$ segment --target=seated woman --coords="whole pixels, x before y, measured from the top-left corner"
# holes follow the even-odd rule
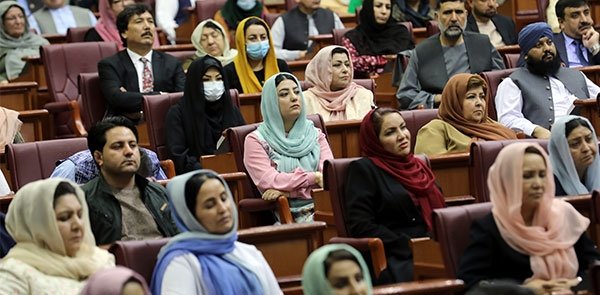
[[[547,292],[566,287],[574,282],[578,284],[577,276],[587,279],[586,271],[593,260],[600,259],[600,255],[594,245],[585,232],[591,222],[568,203],[554,197],[554,184],[551,166],[545,152],[537,143],[514,143],[502,149],[489,171],[488,180],[492,210],[490,214],[472,224],[470,238],[471,242],[460,261],[458,278],[463,280],[468,288],[485,288],[484,281],[503,281]],[[544,290],[542,285],[547,285],[548,289]]]
[[[114,257],[106,251],[95,246],[95,240],[91,230],[88,215],[88,209],[84,193],[77,184],[61,179],[47,179],[29,183],[20,189],[11,203],[6,218],[6,228],[16,242],[0,263],[0,294],[79,294],[83,288],[88,277],[100,269],[114,266]]]
[[[302,287],[304,294],[309,295],[361,294],[360,295],[372,294],[372,285],[368,267],[359,252],[350,246],[343,244],[330,244],[323,246],[312,252],[305,262],[302,273]]]
[[[218,59],[208,55],[192,63],[188,71],[183,98],[169,109],[165,120],[166,140],[167,147],[176,167],[177,175],[202,168],[199,161],[200,156],[214,154],[217,149],[217,143],[223,131],[227,128],[246,124],[238,108],[232,103],[222,65]]]
[[[250,17],[240,22],[236,34],[236,45],[239,51],[233,62],[224,67],[228,81],[228,85],[232,88],[236,88],[240,93],[262,93],[263,85],[267,79],[280,72],[290,72],[287,63],[283,60],[276,58],[275,51],[272,42],[269,29],[267,25],[262,19],[255,17]]]
[[[435,16],[435,11],[431,8],[429,0],[395,0],[401,13],[398,20],[411,22],[414,27],[426,27],[428,21],[432,20]]]
[[[395,60],[398,53],[404,50],[414,48],[412,37],[406,27],[400,24],[391,17],[391,0],[365,0],[360,11],[360,22],[356,28],[346,33],[342,40],[342,45],[348,49],[352,61],[354,65],[355,77],[360,78],[367,78],[374,77],[383,72],[385,67],[389,60]]]
[[[582,117],[569,115],[557,118],[555,124],[552,125],[552,130],[550,140],[548,146],[550,161],[554,169],[555,189],[555,196],[589,194],[596,189],[600,189],[600,161],[598,151],[598,142],[594,129],[588,119]]]
[[[223,179],[211,170],[201,170],[174,177],[167,186],[172,208],[172,214],[181,233],[174,237],[160,251],[151,282],[151,289],[153,295],[168,294],[283,294],[271,269],[260,251],[252,245],[237,242],[238,213],[231,192]]]
[[[237,53],[237,49],[230,49],[229,38],[225,35],[223,26],[211,19],[203,21],[197,25],[192,34],[191,38],[191,42],[196,49],[196,53],[185,61],[183,65],[184,70],[187,71],[191,63],[195,60],[204,56],[209,55],[219,60],[223,66],[225,66],[232,62]]]
[[[81,294],[82,295],[96,295],[100,294],[105,295],[150,295],[150,290],[144,278],[136,272],[128,268],[121,266],[118,266],[102,270],[97,272],[89,278],[86,285]]]
[[[373,96],[372,92],[353,82],[353,66],[346,48],[339,46],[327,46],[319,51],[308,64],[305,73],[305,80],[313,86],[304,92],[305,104],[307,108],[307,114],[319,113],[325,121],[355,119],[361,119],[374,107]]]
[[[0,15],[3,19],[0,23],[0,83],[5,83],[18,77],[25,66],[25,62],[22,58],[28,56],[39,56],[39,47],[50,43],[47,40],[31,32],[24,10],[16,1],[2,1],[0,4]]]
[[[267,8],[263,5],[263,1],[253,0],[226,0],[225,5],[215,13],[214,20],[220,24],[224,29],[224,33],[229,39],[231,41],[235,40],[236,32],[240,22],[249,17],[253,17],[262,18],[268,12]],[[243,47],[237,47],[238,49],[243,50]]]
[[[457,74],[450,79],[444,88],[438,112],[438,119],[434,119],[419,130],[415,146],[415,153],[432,156],[456,152],[468,152],[472,141],[483,140],[517,139],[515,132],[489,118],[487,114],[488,97],[487,84],[480,76],[471,74]]]
[[[315,127],[312,121],[306,118],[306,110],[302,93],[297,79],[290,74],[280,72],[266,81],[261,100],[261,112],[264,120],[257,129],[246,137],[244,145],[244,164],[251,178],[261,193],[264,200],[275,200],[281,196],[288,197],[292,214],[296,222],[308,222],[313,221],[314,207],[310,192],[313,188],[323,187],[323,161],[334,158],[326,137],[321,130]]]
[[[345,205],[347,216],[347,226],[352,237],[378,237],[384,242],[388,267],[380,276],[378,284],[409,281],[413,280],[412,261],[412,252],[409,245],[410,238],[426,237],[431,229],[431,216],[433,209],[445,207],[445,201],[440,189],[436,186],[434,174],[423,161],[415,157],[410,151],[410,133],[399,111],[391,108],[377,108],[366,115],[361,124],[359,138],[361,152],[365,158],[352,162],[349,166],[345,192]]]

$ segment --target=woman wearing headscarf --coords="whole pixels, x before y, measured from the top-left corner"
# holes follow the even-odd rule
[[[557,118],[555,123],[552,127],[551,135],[548,147],[550,160],[554,169],[555,188],[555,196],[589,194],[596,189],[600,189],[600,161],[598,151],[598,142],[594,129],[588,119],[578,116],[568,115]]]
[[[223,179],[211,170],[199,170],[175,177],[168,183],[167,188],[172,208],[172,215],[181,233],[174,237],[160,251],[151,282],[151,287],[153,295],[170,294],[282,294],[274,274],[260,251],[252,245],[242,243],[237,241],[238,214],[231,192]]]
[[[492,207],[491,213],[485,217],[474,222],[471,227],[470,244],[461,259],[457,277],[462,279],[468,288],[478,285],[477,289],[484,287],[483,281],[504,281],[534,289],[537,294],[568,288],[572,285],[578,283],[577,276],[587,279],[586,273],[591,262],[600,258],[599,254],[594,245],[585,232],[591,222],[564,200],[554,197],[554,185],[552,168],[544,150],[537,143],[514,143],[504,148],[498,155],[494,163],[490,168],[487,183],[489,188]]]
[[[139,294],[150,295],[150,290],[144,278],[136,272],[128,268],[121,266],[117,266],[115,267],[102,270],[97,272],[91,276],[81,294],[82,295],[141,295]]]
[[[114,257],[106,251],[95,246],[95,240],[91,230],[88,215],[88,209],[84,193],[77,184],[63,179],[47,179],[29,183],[20,189],[11,203],[6,218],[6,229],[16,242],[0,263],[0,294],[79,294],[85,284],[85,280],[98,270],[114,266]]]
[[[492,140],[517,139],[515,132],[496,122],[488,117],[488,94],[486,82],[478,75],[464,73],[453,76],[448,82],[444,88],[438,112],[438,119],[434,119],[419,130],[415,146],[415,153],[421,153],[432,156],[456,152],[468,152],[471,142],[482,140]]]
[[[313,220],[314,208],[313,201],[310,193],[312,189],[323,186],[322,170],[324,161],[333,158],[326,136],[322,131],[314,126],[313,122],[306,117],[306,110],[300,86],[296,78],[290,74],[280,73],[268,79],[262,92],[261,105],[261,113],[264,119],[257,129],[246,137],[244,145],[244,164],[252,180],[262,194],[262,198],[266,200],[274,200],[283,195],[287,197],[289,201],[292,215],[297,222],[308,222]]]
[[[379,278],[379,284],[409,281],[413,281],[412,260],[412,252],[409,245],[410,238],[427,237],[432,227],[431,216],[433,209],[445,207],[445,200],[435,181],[433,173],[424,162],[413,155],[410,151],[410,133],[399,111],[391,108],[378,108],[369,112],[364,118],[360,127],[359,142],[363,158],[351,163],[348,169],[345,192],[345,204],[348,228],[352,237],[378,237],[384,242],[388,267]]]
[[[5,83],[18,77],[25,66],[25,62],[21,59],[26,56],[39,56],[39,47],[50,43],[47,40],[29,31],[30,29],[24,10],[16,1],[2,1],[0,4],[0,15],[3,19],[0,23],[0,83]]]
[[[356,28],[346,33],[342,40],[342,45],[348,49],[354,66],[355,77],[366,78],[375,76],[383,72],[384,68],[388,61],[396,59],[396,54],[404,50],[414,48],[412,37],[406,27],[396,22],[391,16],[391,0],[365,0],[360,13],[360,23]]]
[[[238,108],[232,104],[225,75],[220,61],[208,55],[192,63],[188,71],[183,98],[169,109],[165,121],[166,140],[167,148],[173,160],[178,174],[202,168],[199,161],[200,156],[214,154],[217,148],[217,143],[223,131],[227,128],[246,124]]]
[[[191,63],[196,60],[207,55],[214,57],[220,61],[223,67],[225,66],[233,61],[233,59],[237,54],[237,49],[230,49],[229,39],[225,32],[223,27],[217,22],[211,19],[207,19],[198,24],[194,30],[191,37],[191,41],[196,49],[196,51],[194,55],[187,59],[183,65],[183,69],[187,71]]]
[[[305,73],[305,79],[312,87],[304,91],[305,103],[307,110],[307,114],[319,113],[325,121],[359,119],[361,119],[374,107],[373,97],[373,93],[353,81],[353,67],[347,50],[343,47],[334,45],[325,47],[318,52],[308,64]]]
[[[365,295],[372,295],[372,285],[369,270],[360,252],[348,245],[344,244],[331,244],[323,246],[312,252],[305,262],[302,273],[302,288],[305,295],[340,295],[344,294]]]
[[[414,27],[426,27],[428,21],[432,20],[434,17],[434,11],[431,9],[429,0],[396,0],[394,1],[398,8],[401,13],[397,19],[404,21],[410,21]]]
[[[276,58],[275,52],[269,28],[265,22],[261,19],[256,17],[249,17],[239,23],[235,40],[238,53],[233,62],[225,66],[225,72],[231,88],[235,88],[241,93],[262,93],[263,85],[267,79],[280,72],[290,72],[287,63],[283,60]]]
[[[10,143],[21,143],[25,141],[20,133],[20,129],[23,123],[18,119],[19,115],[19,112],[9,109],[0,106],[0,153],[4,153],[5,147],[7,145]]]
[[[232,42],[237,33],[236,29],[238,28],[240,23],[245,19],[251,17],[263,18],[263,17],[268,11],[261,1],[257,0],[226,0],[225,5],[215,13],[214,20],[220,24],[224,29],[225,34]]]

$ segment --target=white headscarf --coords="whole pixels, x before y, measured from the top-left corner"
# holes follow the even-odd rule
[[[223,52],[222,56],[213,56],[221,62],[222,66],[224,66],[232,62],[234,58],[238,53],[236,49],[231,49],[229,42],[229,37],[225,35],[225,31],[223,27],[217,22],[211,19],[207,19],[198,24],[194,30],[191,37],[191,41],[194,46],[197,50],[195,54],[196,58],[202,57],[208,54],[204,49],[200,43],[201,38],[203,30],[206,24],[210,22],[219,28],[223,38],[224,44]]]

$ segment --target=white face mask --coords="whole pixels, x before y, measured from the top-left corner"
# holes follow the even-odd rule
[[[205,99],[210,102],[213,102],[219,100],[223,94],[225,90],[223,81],[209,81],[207,82],[203,82]]]

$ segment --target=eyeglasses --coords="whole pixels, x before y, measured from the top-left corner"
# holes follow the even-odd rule
[[[17,21],[18,20],[25,20],[25,16],[23,15],[18,15],[16,16],[10,17],[6,17],[5,16],[4,21],[13,22]]]

